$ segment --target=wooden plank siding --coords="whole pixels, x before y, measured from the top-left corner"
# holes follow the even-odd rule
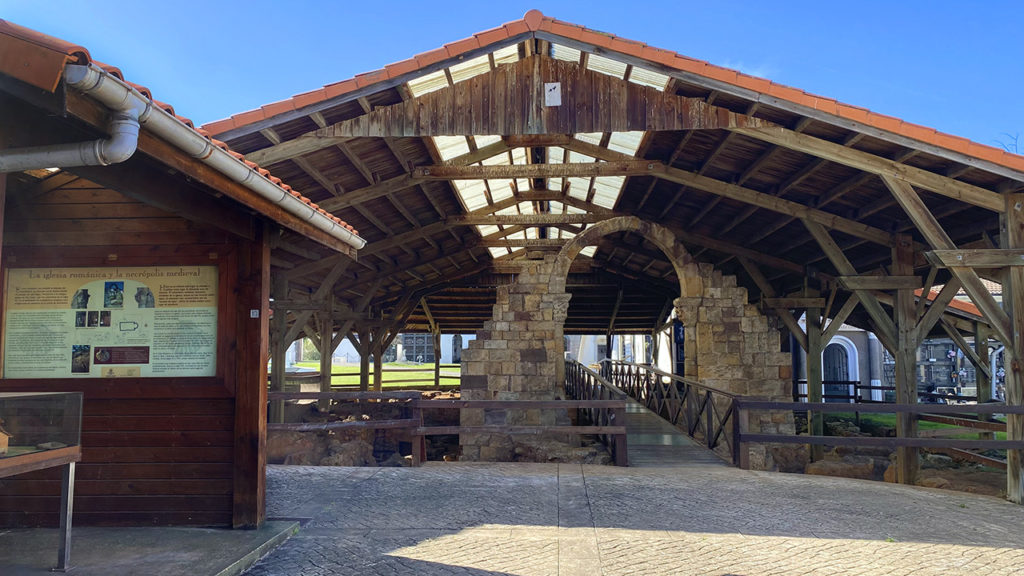
[[[50,379],[0,379],[0,391],[83,391],[82,460],[78,466],[74,508],[75,525],[233,525],[237,507],[236,387],[240,374],[240,340],[253,340],[252,336],[239,333],[252,327],[239,323],[239,255],[250,253],[253,242],[150,206],[118,192],[79,179],[56,190],[36,196],[9,199],[2,261],[5,267],[28,267],[217,265],[219,270],[217,375],[200,378]],[[60,471],[55,468],[4,479],[0,485],[0,526],[56,526],[60,497]],[[251,276],[269,263],[259,257],[246,273]],[[254,503],[255,494],[246,504],[262,510],[262,502]],[[257,473],[250,464],[246,474]]]

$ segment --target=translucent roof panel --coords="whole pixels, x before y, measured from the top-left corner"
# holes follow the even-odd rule
[[[591,163],[595,161],[593,157],[573,151],[569,151],[568,163]]]
[[[516,187],[517,191],[526,191],[530,189],[530,183],[528,179],[519,178],[521,179],[516,179]]]
[[[496,233],[500,231],[499,227],[494,225],[479,225],[476,227],[481,236],[487,236]]]
[[[441,89],[448,86],[448,82],[443,70],[441,70],[407,81],[411,94],[415,97]]]
[[[591,144],[598,145],[603,137],[603,134],[599,132],[594,133],[578,133],[573,136],[577,139]]]
[[[466,137],[462,136],[436,136],[432,137],[440,155],[443,161],[468,153],[470,150]]]
[[[508,153],[506,152],[501,153],[486,159],[480,162],[480,164],[485,165],[509,165],[509,160]]]
[[[516,148],[512,150],[512,160],[513,164],[520,165],[526,164],[527,155],[525,148]]]
[[[563,188],[563,178],[549,178],[547,181],[547,189],[553,191],[561,191]]]
[[[506,179],[493,179],[486,181],[491,192],[492,200],[495,202],[499,202],[507,199],[513,197],[512,180]]]
[[[580,251],[579,254],[588,257],[592,258],[596,252],[596,246],[587,246]]]
[[[482,148],[489,145],[497,142],[501,140],[501,137],[497,135],[474,135],[473,138],[478,148]]]
[[[602,176],[594,179],[594,192],[593,203],[604,208],[613,208],[618,199],[625,180],[624,176]]]
[[[613,132],[610,137],[608,147],[611,150],[634,156],[639,147],[644,134],[644,131],[632,131],[630,132]]]
[[[497,258],[508,254],[511,252],[507,248],[493,247],[489,247],[488,250],[493,258]]]
[[[518,44],[513,44],[513,45],[498,49],[493,52],[493,57],[496,65],[513,63],[519,60]]]
[[[552,57],[561,60],[573,62],[579,62],[581,54],[579,50],[558,44],[552,42],[551,47],[551,53]]]
[[[591,182],[590,178],[573,177],[568,179],[570,188],[569,189],[569,195],[577,199],[586,200],[591,186]]]
[[[453,83],[458,83],[478,75],[486,73],[490,71],[490,62],[486,54],[454,65],[449,68]]]
[[[601,56],[594,54],[590,54],[587,61],[587,68],[591,70],[621,79],[624,78],[627,66],[626,64]]]
[[[634,66],[630,72],[629,81],[638,84],[654,88],[663,92],[670,78],[666,75],[658,73],[645,68]]]
[[[548,163],[562,163],[563,161],[565,151],[563,148],[556,146],[552,146],[547,149],[547,153]]]
[[[487,205],[487,201],[485,193],[485,186],[483,180],[454,180],[453,183],[467,211],[472,211],[480,209]]]

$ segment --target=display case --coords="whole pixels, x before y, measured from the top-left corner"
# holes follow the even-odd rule
[[[52,467],[63,466],[61,487],[60,526],[58,562],[54,570],[62,572],[69,570],[70,550],[70,539],[75,463],[81,460],[80,440],[82,416],[82,392],[39,392],[35,393],[0,393],[0,478]]]
[[[0,470],[20,460],[22,456],[56,451],[67,452],[63,449],[79,447],[82,415],[82,394],[78,392],[42,392],[38,393],[0,393]]]

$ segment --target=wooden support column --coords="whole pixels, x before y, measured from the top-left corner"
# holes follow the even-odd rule
[[[234,343],[235,393],[233,495],[232,525],[236,528],[258,528],[266,518],[265,505],[266,430],[267,416],[267,372],[269,341],[270,251],[268,239],[270,231],[265,226],[257,229],[255,241],[241,242],[237,260],[238,280],[235,296],[236,339]]]
[[[897,404],[917,404],[916,354],[918,342],[915,295],[912,288],[903,288],[896,291],[895,319],[897,334],[897,346],[894,354],[895,362],[895,383]],[[908,235],[898,235],[892,253],[893,275],[911,275],[913,271],[913,249],[912,238]],[[911,485],[915,483],[919,466],[919,448],[902,447],[897,449],[897,482]],[[896,432],[898,438],[913,438],[917,436],[917,415],[902,413],[897,415]]]
[[[282,306],[275,305],[273,316],[270,322],[271,354],[271,368],[270,390],[274,392],[284,392],[286,361],[286,352],[290,343],[285,341],[287,329],[287,310]],[[271,294],[277,302],[287,298],[288,280],[278,275],[273,281]],[[284,422],[284,400],[272,400],[269,407],[269,422],[280,423]]]
[[[1003,302],[1010,319],[1010,342],[1004,341],[1009,362],[1005,373],[1005,399],[1007,407],[1024,405],[1024,265],[1009,266],[1006,275],[1007,282],[1003,286]],[[1003,215],[1001,242],[1003,249],[1024,249],[1024,193],[1005,194],[1006,209]],[[1007,449],[1007,499],[1018,504],[1024,503],[1024,482],[1022,472],[1022,451],[1018,449]],[[1024,415],[1007,415],[1007,441],[1024,441]]]
[[[360,391],[368,391],[369,387],[369,373],[370,351],[370,337],[368,333],[368,329],[364,326],[357,326],[358,339],[354,340],[360,356]]]
[[[333,296],[329,295],[324,300],[324,307],[320,314],[318,326],[320,345],[320,392],[331,392],[332,373],[333,369],[332,360],[333,350]],[[330,407],[330,400],[318,400],[318,408],[325,413]]]
[[[382,379],[383,357],[386,345],[382,338],[383,334],[376,332],[372,340],[373,366],[373,391],[381,392],[382,388]]]
[[[822,402],[823,388],[823,376],[822,355],[825,344],[822,340],[822,327],[821,308],[810,308],[806,312],[807,360],[807,391],[809,404]],[[810,435],[819,436],[824,435],[823,413],[811,411],[808,415],[808,427]],[[810,445],[810,455],[813,462],[823,459],[823,445]]]

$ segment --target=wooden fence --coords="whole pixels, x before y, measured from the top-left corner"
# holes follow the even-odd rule
[[[296,399],[330,400],[342,402],[379,401],[397,402],[408,408],[409,417],[400,419],[318,423],[270,423],[267,430],[283,430],[307,432],[352,429],[407,429],[412,439],[414,465],[419,466],[425,459],[425,437],[433,435],[473,434],[534,435],[550,434],[597,435],[608,445],[616,465],[626,466],[628,462],[624,421],[626,399],[601,398],[541,401],[529,400],[487,400],[423,399],[417,391],[390,391],[386,392],[270,392],[267,400],[276,401]],[[495,410],[580,410],[588,414],[592,424],[573,426],[424,426],[423,411],[447,408]]]

